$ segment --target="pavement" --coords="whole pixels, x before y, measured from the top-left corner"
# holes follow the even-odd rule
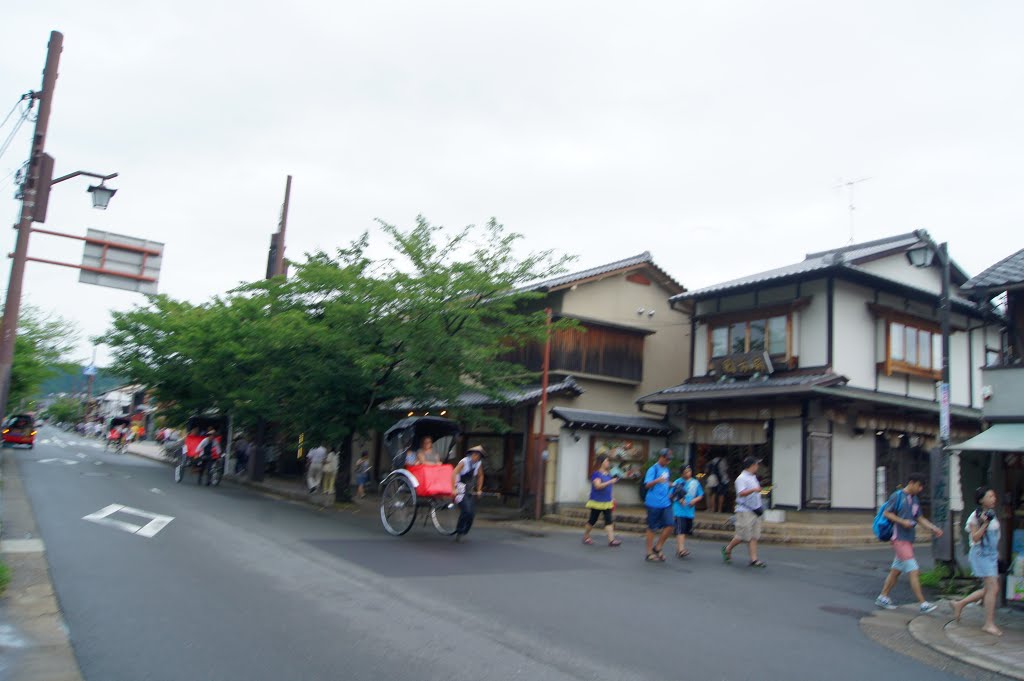
[[[145,458],[113,455],[75,436],[45,430],[36,450],[7,450],[33,509],[68,638],[85,681],[322,678],[414,680],[439,679],[621,680],[678,678],[860,681],[880,679],[951,681],[961,676],[988,681],[1007,677],[955,659],[918,641],[911,633],[912,615],[882,638],[901,640],[906,646],[876,645],[878,628],[864,627],[888,564],[887,550],[817,551],[787,547],[764,547],[761,556],[770,566],[760,571],[745,566],[741,548],[732,565],[723,565],[716,543],[692,542],[690,559],[645,564],[640,538],[626,537],[623,547],[581,546],[577,531],[534,524],[480,523],[462,545],[419,525],[401,539],[382,533],[374,503],[325,507],[271,493],[256,494],[233,484],[215,489],[173,482],[167,467]],[[0,675],[18,681],[49,677]],[[0,607],[0,622],[12,613]]]

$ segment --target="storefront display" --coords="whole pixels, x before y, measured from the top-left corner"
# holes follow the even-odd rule
[[[643,476],[648,463],[649,453],[649,441],[644,439],[631,439],[619,437],[591,435],[590,453],[588,470],[592,471],[595,467],[594,462],[595,457],[599,455],[608,456],[611,466],[611,475],[627,480],[638,480]]]

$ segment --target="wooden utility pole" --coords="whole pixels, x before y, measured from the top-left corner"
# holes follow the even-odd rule
[[[45,206],[40,206],[37,214],[37,200],[41,200],[46,195],[51,178],[41,173],[44,163],[44,148],[64,36],[60,32],[51,31],[41,91],[33,94],[33,100],[38,100],[39,106],[32,143],[28,170],[22,193],[22,206],[19,223],[15,226],[17,234],[4,310],[2,329],[0,333],[0,415],[6,415],[10,390],[11,374],[20,309],[25,268],[32,225],[37,216],[45,215]]]
[[[287,222],[290,200],[290,193],[292,181],[292,175],[287,175],[285,194],[277,237],[277,244],[276,257],[274,269],[274,275],[283,275],[287,278],[287,268],[284,257],[285,251]]]
[[[542,378],[539,427],[534,446],[534,460],[535,466],[534,477],[535,493],[534,516],[535,520],[540,520],[543,514],[543,506],[546,462],[544,458],[546,447],[545,421],[547,410],[547,402],[549,378],[552,316],[552,308],[546,308],[546,317],[545,341],[542,370]]]

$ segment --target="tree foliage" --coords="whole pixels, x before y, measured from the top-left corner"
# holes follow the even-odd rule
[[[293,277],[256,281],[199,305],[155,295],[144,305],[114,315],[112,327],[102,340],[114,350],[115,370],[150,388],[173,419],[211,408],[230,413],[243,425],[263,418],[311,438],[339,442],[348,435],[386,426],[391,419],[380,407],[400,397],[422,403],[449,401],[470,386],[500,400],[506,391],[536,377],[501,358],[511,346],[539,341],[544,335],[545,315],[534,302],[538,294],[523,290],[524,284],[562,272],[567,259],[545,252],[516,256],[519,237],[493,220],[481,227],[470,226],[453,234],[420,218],[409,230],[381,223],[395,254],[387,259],[370,258],[368,234],[335,253],[316,251],[294,265]]]
[[[70,397],[59,397],[52,402],[46,409],[46,417],[55,422],[73,424],[77,423],[84,417],[84,406],[81,400]]]
[[[10,391],[8,401],[10,411],[26,409],[44,381],[68,365],[67,356],[72,350],[77,337],[77,331],[73,324],[55,315],[45,313],[33,306],[25,305],[21,308],[12,367]]]

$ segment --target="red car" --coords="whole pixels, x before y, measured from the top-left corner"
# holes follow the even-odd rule
[[[4,447],[15,444],[27,445],[29,449],[33,449],[36,432],[33,416],[25,414],[18,414],[10,417],[4,422],[2,430],[2,443]]]

